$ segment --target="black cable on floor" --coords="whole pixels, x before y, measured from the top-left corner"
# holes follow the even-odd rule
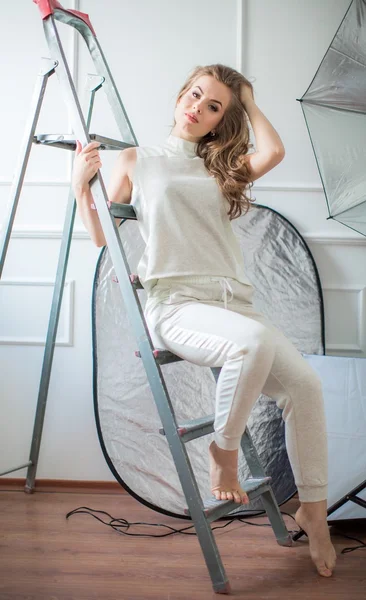
[[[105,525],[110,527],[119,534],[137,537],[166,537],[178,533],[189,535],[197,535],[196,532],[187,531],[195,526],[192,525],[178,529],[165,524],[158,523],[136,522],[129,522],[125,519],[121,518],[115,518],[105,511],[93,509],[88,507],[83,506],[73,510],[66,514],[66,519],[75,514],[87,514]],[[138,526],[161,527],[169,530],[169,532],[161,534],[149,534],[135,533],[127,531],[133,526]],[[214,525],[211,530],[222,529],[234,522],[239,521],[245,524],[261,527],[271,527],[271,523],[255,523],[248,521],[242,517],[234,517],[226,522],[224,525]],[[347,535],[340,532],[334,534],[359,542],[360,546],[349,547],[342,549],[341,554],[348,553],[362,548],[366,548],[366,543],[359,539]],[[265,511],[259,511],[250,518],[254,518],[260,516],[266,516]],[[284,511],[280,511],[282,515],[290,516],[296,522],[294,516]],[[94,513],[106,516],[111,520],[105,520]],[[288,531],[291,534],[295,534],[300,529]]]
[[[334,532],[334,534],[332,530],[332,534],[341,536],[351,540],[359,542],[360,546],[348,547],[342,549],[341,554],[345,554],[361,548],[366,548],[366,543],[359,539],[345,534],[339,531]],[[334,528],[335,527],[332,523],[332,527]]]

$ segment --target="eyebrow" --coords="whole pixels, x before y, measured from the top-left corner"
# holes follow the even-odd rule
[[[209,101],[215,102],[221,105],[222,108],[222,104],[221,102],[217,100],[212,99]],[[203,95],[203,90],[199,87],[201,86],[196,86],[201,92]]]

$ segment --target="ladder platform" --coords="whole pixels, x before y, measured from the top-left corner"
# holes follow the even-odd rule
[[[212,522],[228,514],[236,509],[245,507],[249,505],[239,504],[233,501],[226,500],[216,500],[214,497],[204,500],[204,514],[209,522]],[[270,490],[271,477],[264,477],[260,478],[249,478],[242,484],[242,488],[247,494],[250,501],[261,495],[263,493]],[[185,515],[190,516],[190,512],[189,509],[184,509]]]
[[[177,428],[177,432],[182,441],[185,442],[213,433],[214,429],[214,422],[215,414],[206,416],[196,419],[192,420],[181,423]],[[159,434],[165,435],[165,432],[163,428],[159,428]]]
[[[33,136],[33,143],[56,147],[73,151],[76,149],[76,144],[75,135],[71,133],[72,134],[38,134]],[[136,147],[135,145],[96,134],[89,134],[91,141],[97,141],[101,144],[99,148],[101,150],[122,150],[131,147]]]
[[[159,365],[171,363],[180,361],[185,360],[175,355],[169,351],[167,350],[159,349],[155,349],[153,352],[154,358],[155,356],[156,361]],[[141,355],[140,351],[135,351],[135,356],[141,359]]]

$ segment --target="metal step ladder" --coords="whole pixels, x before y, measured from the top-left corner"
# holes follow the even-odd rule
[[[9,211],[0,242],[0,277],[3,268],[32,144],[42,144],[75,151],[77,138],[84,145],[92,140],[101,141],[100,149],[120,150],[127,147],[138,146],[137,141],[101,48],[87,14],[63,8],[57,0],[33,0],[40,9],[51,58],[43,60],[34,93],[17,171],[11,193]],[[91,191],[115,270],[116,276],[138,347],[137,354],[142,359],[162,424],[160,432],[166,437],[187,503],[186,513],[193,521],[215,593],[230,593],[230,587],[211,528],[209,523],[239,508],[234,501],[202,500],[185,446],[191,440],[213,432],[214,415],[178,424],[164,379],[161,366],[181,359],[167,351],[154,349],[145,321],[138,293],[142,287],[137,277],[131,273],[114,218],[137,219],[132,205],[109,204],[102,176],[99,171],[91,183]],[[76,203],[70,190],[59,257],[44,354],[29,462],[5,472],[7,473],[28,467],[25,491],[32,492],[34,487],[59,317],[74,222]],[[241,484],[250,501],[260,496],[279,545],[292,546],[292,539],[287,530],[271,487],[271,477],[266,477],[248,430],[241,439],[241,446],[252,476]],[[96,75],[89,76],[88,89],[88,107],[84,118],[56,25],[56,20],[75,28],[85,40],[96,69]],[[73,134],[35,134],[36,127],[49,77],[56,72],[70,116]],[[105,92],[123,141],[116,140],[89,133],[95,93],[102,88]],[[221,369],[212,368],[216,381]]]

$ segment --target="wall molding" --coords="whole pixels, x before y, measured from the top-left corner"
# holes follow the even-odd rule
[[[74,340],[74,280],[65,281],[63,296],[63,306],[64,310],[63,314],[64,336],[56,338],[55,346],[73,346]],[[4,336],[0,335],[0,345],[45,346],[46,338],[46,334],[41,337],[28,337]],[[35,287],[39,286],[54,287],[55,281],[47,279],[36,279],[28,278],[18,279],[8,278],[0,280],[0,286],[24,286]]]
[[[346,285],[342,286],[336,285],[331,285],[323,286],[323,292],[331,291],[329,292],[353,293],[357,292],[358,298],[358,303],[356,315],[357,319],[357,338],[354,343],[344,343],[340,342],[332,343],[326,343],[326,347],[327,351],[336,352],[343,351],[362,354],[366,353],[366,288],[363,283],[360,285]]]
[[[14,229],[12,233],[12,238],[17,239],[61,239],[64,232],[60,229],[48,229],[26,228],[22,229]],[[90,236],[86,230],[74,230],[73,232],[72,239],[90,240]]]
[[[46,478],[35,479],[34,492],[52,492],[69,493],[112,494],[127,494],[128,492],[116,481],[84,480],[52,479]],[[26,478],[0,477],[0,491],[20,491],[25,492]]]
[[[357,246],[366,246],[366,237],[360,235],[359,237],[352,237],[328,235],[325,233],[306,233],[302,235],[307,243],[322,245],[334,245]],[[40,228],[24,228],[13,229],[12,234],[12,238],[17,239],[62,239],[62,229]],[[80,240],[90,240],[90,237],[86,230],[78,229],[73,231],[72,238]]]
[[[236,43],[236,69],[239,73],[243,73],[243,36],[244,30],[243,19],[243,15],[245,7],[244,0],[237,0],[237,20],[236,18],[237,25],[237,29],[236,36],[237,34]]]
[[[272,183],[266,184],[254,184],[252,189],[254,193],[255,191],[276,192],[293,192],[320,193],[324,193],[324,190],[322,186],[318,184],[313,184],[309,185],[304,183],[282,183],[278,184]]]
[[[66,181],[67,180],[30,180],[28,181],[24,181],[22,187],[67,187],[69,188],[71,184],[70,180]],[[0,186],[9,187],[13,186],[14,180],[0,180]]]
[[[284,183],[278,184],[270,183],[268,184],[257,184],[252,187],[253,192],[257,191],[272,192],[290,192],[323,193],[324,191],[322,185],[314,184],[309,185],[300,183],[301,184],[291,183]],[[71,179],[71,174],[69,180],[29,180],[23,182],[23,186],[30,186],[34,187],[41,186],[59,186],[70,187]],[[9,187],[13,184],[13,180],[4,180],[0,180],[0,186]],[[69,152],[72,158],[73,153]]]
[[[295,184],[291,183],[287,184],[284,183],[280,184],[270,184],[257,184],[252,187],[253,192],[257,191],[272,192],[289,192],[320,193],[324,193],[322,186],[314,184],[310,185],[304,184]],[[70,179],[66,180],[24,180],[22,187],[50,187],[54,186],[61,187],[70,187],[71,183],[71,173],[70,175]],[[0,187],[12,187],[14,180],[4,180],[0,180]],[[72,159],[73,159],[73,153],[69,152]]]
[[[308,234],[302,234],[305,240],[309,243],[321,245],[356,246],[366,246],[366,237],[359,235],[359,237],[354,237],[338,236],[323,234],[313,233]]]

